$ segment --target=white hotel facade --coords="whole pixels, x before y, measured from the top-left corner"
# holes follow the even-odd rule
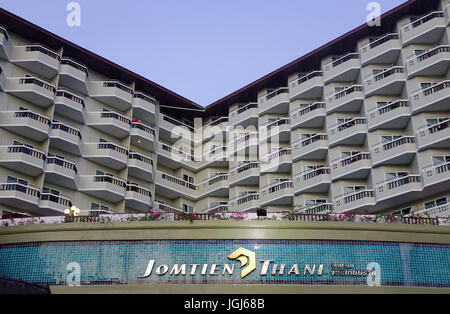
[[[409,214],[426,212],[432,217],[450,216],[450,14],[450,1],[416,1],[406,3],[382,16],[381,27],[362,26],[238,91],[204,108],[164,88],[2,10],[0,14],[0,110],[0,214],[27,213],[36,216],[61,215],[67,207],[75,204],[85,214],[146,212],[150,206],[166,211],[203,213],[224,211],[243,212],[264,208],[270,211],[285,211],[291,209],[306,213],[340,212]]]

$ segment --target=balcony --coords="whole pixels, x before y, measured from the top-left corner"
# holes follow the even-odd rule
[[[334,198],[334,209],[336,213],[342,213],[347,212],[358,211],[362,212],[369,211],[376,203],[374,190],[369,189],[365,190],[359,191],[352,193],[347,194]]]
[[[39,206],[39,213],[43,215],[64,215],[65,210],[72,207],[72,201],[69,197],[61,195],[57,195],[50,193],[41,193],[40,201]]]
[[[83,158],[87,159],[91,161],[102,165],[109,168],[116,170],[122,170],[128,166],[128,155],[129,153],[127,149],[116,144],[108,142],[102,142],[98,143],[87,143],[83,144]]]
[[[87,67],[76,61],[67,57],[62,57],[61,61],[59,73],[59,84],[70,88],[84,95],[89,95],[87,83],[88,77],[88,71]]]
[[[382,182],[377,184],[377,193],[376,191],[377,203],[394,197],[397,198],[396,201],[402,201],[400,200],[408,201],[412,195],[418,192],[422,192],[422,184],[420,175],[407,175],[409,176],[400,177],[396,179]]]
[[[152,159],[146,156],[136,152],[129,152],[128,169],[128,175],[135,177],[147,182],[152,183],[153,181],[153,168],[154,164]]]
[[[7,60],[7,61],[10,59],[12,47],[9,36],[5,28],[4,28],[0,26],[0,59]]]
[[[0,146],[0,166],[7,168],[20,173],[28,175],[32,177],[36,177],[43,173],[43,168],[46,157],[45,153],[31,147],[26,146],[22,145],[16,146]]]
[[[321,204],[306,207],[302,207],[298,209],[298,213],[301,214],[311,214],[315,215],[316,214],[320,214],[331,213],[333,210],[333,204],[329,203],[319,203]]]
[[[323,160],[326,158],[328,151],[328,134],[315,134],[310,137],[296,142],[292,144],[293,154],[293,162],[300,160]]]
[[[201,170],[208,167],[218,167],[216,168],[225,167],[229,167],[229,151],[227,146],[205,146],[203,149],[203,153],[202,158],[197,166],[197,170]]]
[[[40,197],[41,196],[39,188],[33,187],[28,185],[24,185],[19,183],[4,183],[0,185],[0,203],[11,207],[16,208],[21,211],[35,211],[38,209]]]
[[[126,188],[125,197],[125,207],[141,212],[148,212],[149,207],[152,203],[152,195],[150,190],[140,186],[136,184],[127,184]]]
[[[251,125],[258,126],[258,103],[250,103],[233,111],[229,115],[229,120],[230,126],[241,126],[245,128]]]
[[[160,210],[161,211],[165,213],[181,214],[185,214],[185,213],[182,209],[170,206],[166,204],[158,203],[160,202],[155,202],[155,208]]]
[[[155,150],[155,130],[152,128],[140,122],[131,122],[131,144],[146,150],[154,152]]]
[[[155,193],[158,195],[163,195],[170,199],[175,199],[181,197],[183,197],[193,201],[195,201],[198,193],[197,185],[194,184],[172,175],[167,174],[160,171],[157,171],[155,183]]]
[[[269,154],[260,157],[260,172],[263,173],[275,172],[278,173],[290,173],[292,166],[292,148],[280,148],[279,150]]]
[[[290,115],[291,125],[291,129],[302,128],[321,128],[325,124],[326,112],[326,108],[325,103],[321,102],[316,102],[300,108],[293,110]]]
[[[85,124],[85,103],[83,98],[77,96],[72,93],[65,90],[58,90],[55,97],[54,101],[55,105],[55,113],[71,119],[80,123]]]
[[[362,85],[352,85],[354,86],[349,86],[327,97],[326,108],[327,114],[338,112],[360,112],[362,106],[364,101],[364,94]]]
[[[373,131],[379,129],[402,129],[406,128],[410,120],[411,115],[411,111],[410,102],[407,100],[399,100],[397,101],[391,102],[381,107],[373,109],[368,112],[368,130]]]
[[[439,42],[445,30],[446,26],[446,21],[443,11],[436,11],[428,14],[420,18],[418,18],[413,22],[407,24],[400,28],[400,34],[402,41],[403,47],[411,44],[433,44]]]
[[[212,196],[219,197],[228,197],[229,189],[228,173],[224,174],[219,174],[206,180],[202,182],[197,185],[198,193],[198,197],[214,197]]]
[[[433,193],[439,187],[435,185],[441,185],[444,190],[447,190],[450,179],[450,162],[444,162],[446,163],[432,165],[424,168],[423,171],[423,176],[424,188],[433,187]]]
[[[293,181],[283,181],[285,182],[280,182],[266,186],[260,189],[259,198],[260,196],[260,205],[263,206],[279,205],[284,206],[291,206],[293,203]]]
[[[155,115],[157,102],[153,97],[146,95],[140,92],[135,92],[133,98],[133,116],[138,119],[145,121],[151,124],[156,124],[156,120]]]
[[[282,118],[275,121],[265,125],[262,125],[259,130],[260,130],[260,136],[259,138],[260,142],[266,142],[285,143],[290,141],[291,131],[290,122],[290,118]]]
[[[450,216],[450,204],[445,204],[443,205],[442,205],[430,208],[420,210],[415,212],[414,214],[417,215],[424,215],[431,218],[442,217],[446,217]]]
[[[331,162],[331,175],[332,181],[340,180],[345,179],[347,180],[366,179],[370,173],[371,169],[371,158],[370,153],[366,152],[362,152],[348,157],[340,158]]]
[[[415,156],[417,151],[417,147],[415,141],[415,137],[411,136],[405,136],[386,143],[381,143],[373,146],[371,150],[372,154],[372,160],[373,166],[388,165],[406,165],[411,163]]]
[[[158,123],[160,137],[171,142],[178,141],[181,137],[189,142],[194,142],[194,138],[195,130],[192,126],[184,123],[166,115],[160,113],[159,118],[159,125]]]
[[[79,191],[101,199],[109,202],[116,203],[120,201],[124,200],[125,196],[126,188],[126,181],[112,176],[106,175],[101,175],[91,176],[80,176],[79,181]]]
[[[365,66],[369,64],[395,64],[400,54],[401,48],[400,38],[398,33],[391,34],[387,34],[377,39],[362,47],[360,51],[361,59],[361,66]]]
[[[49,134],[50,138],[50,146],[57,148],[61,150],[80,157],[82,156],[80,145],[81,144],[82,136],[80,130],[58,122],[53,122],[51,126]]]
[[[214,140],[221,141],[225,140],[227,137],[227,133],[229,130],[229,119],[227,115],[223,117],[213,118],[209,123],[199,128],[195,129],[195,136],[194,140],[196,144],[199,143],[205,143],[210,140]]]
[[[200,162],[200,159],[198,159],[193,155],[189,153],[182,150],[183,149],[173,147],[164,143],[158,142],[157,147],[158,160],[158,164],[165,165],[172,168],[177,167],[177,168],[182,167],[192,171],[198,171],[198,162]]]
[[[405,69],[401,67],[396,66],[389,69],[387,69],[378,74],[372,76],[368,78],[364,81],[364,86],[365,96],[368,97],[376,95],[400,95],[405,85],[406,80]]]
[[[323,73],[322,71],[315,71],[305,75],[299,76],[299,78],[289,83],[290,90],[289,95],[291,101],[299,99],[321,99],[323,91],[324,84]]]
[[[259,112],[260,117],[265,114],[281,114],[289,112],[289,87],[282,87],[275,90],[269,92],[265,95],[259,98],[258,102]]]
[[[3,111],[0,116],[0,127],[14,133],[31,139],[39,142],[43,141],[49,137],[49,128],[51,124],[51,120],[47,117],[43,115],[27,110],[20,110],[18,111]]]
[[[230,154],[241,156],[257,156],[259,143],[258,138],[259,133],[248,133],[238,137],[236,139],[232,138],[228,146],[232,148],[232,153]]]
[[[299,174],[294,177],[294,184],[293,186],[295,196],[302,193],[328,193],[330,187],[331,181],[330,172],[330,168],[326,167],[321,167],[316,169],[303,172]]]
[[[250,161],[252,162],[245,163],[239,166],[230,169],[229,174],[229,186],[232,187],[239,185],[244,186],[259,185],[259,175],[260,177],[259,162],[257,161]]]
[[[24,77],[22,78],[7,78],[6,83],[5,92],[27,101],[41,107],[46,108],[50,107],[53,103],[56,91],[56,87],[40,79],[32,77]]]
[[[406,60],[408,80],[416,76],[444,76],[447,72],[450,62],[450,45],[442,45],[431,49],[417,56],[415,54]]]
[[[331,62],[324,65],[324,83],[327,84],[331,82],[352,82],[356,81],[360,71],[361,66],[360,59],[360,55],[357,53],[350,53],[348,54],[336,59]]]
[[[124,111],[128,110],[132,107],[133,97],[133,90],[124,84],[116,81],[92,81],[90,85],[90,97],[117,109],[123,112]]]
[[[366,138],[367,132],[367,122],[366,118],[353,118],[343,123],[335,125],[329,128],[329,146],[332,147],[338,145],[363,145]]]
[[[259,207],[259,194],[257,193],[249,193],[249,194],[235,198],[229,201],[228,208],[229,212],[244,212],[248,211],[255,210]]]
[[[61,56],[56,52],[48,48],[41,45],[31,45],[27,46],[13,46],[13,60],[10,61],[14,63],[18,66],[47,79],[52,79],[58,74],[60,65]]]
[[[365,179],[369,175],[372,164],[370,158],[370,153],[364,152],[360,152],[360,153],[347,157],[340,158],[332,161],[331,164],[331,177],[332,181],[340,180],[344,179],[349,180],[358,180]]]
[[[415,93],[411,96],[411,100],[412,112],[415,114],[421,112],[443,112],[448,111],[448,104],[450,100],[450,79],[445,81],[439,82],[432,86],[428,88],[419,91]]]
[[[6,83],[6,75],[1,66],[0,67],[0,91],[4,92],[5,91]]]
[[[54,156],[48,156],[45,162],[44,168],[45,176],[45,181],[65,187],[74,190],[78,190],[78,179],[79,177],[77,168],[75,163],[71,161]]]
[[[450,118],[444,121],[437,124],[424,126],[418,129],[416,137],[418,149],[419,151],[432,148],[450,148]]]
[[[114,112],[105,111],[103,112],[89,112],[87,115],[87,125],[91,127],[101,131],[107,134],[112,135],[119,139],[122,139],[130,135],[131,124],[131,120],[129,118]]]
[[[214,207],[210,207],[205,209],[200,212],[202,213],[209,213],[207,214],[221,213],[228,212],[228,204],[222,204]]]

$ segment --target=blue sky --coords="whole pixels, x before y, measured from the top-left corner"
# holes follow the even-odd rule
[[[203,106],[208,105],[366,22],[366,18],[370,12],[366,10],[371,0],[324,0],[320,1],[288,0],[269,1],[265,0],[171,0],[77,0],[81,7],[81,27],[69,27],[65,20],[70,12],[65,9],[70,0],[0,0],[1,7],[68,40],[108,59],[157,83]],[[377,0],[383,13],[401,4],[407,0]]]

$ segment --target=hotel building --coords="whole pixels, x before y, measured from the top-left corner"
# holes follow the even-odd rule
[[[293,208],[302,213],[346,212],[367,213],[428,213],[432,218],[449,216],[450,186],[450,1],[407,1],[381,17],[381,26],[371,27],[365,24],[206,107],[201,106],[151,81],[42,29],[4,10],[0,10],[0,188],[0,214],[27,213],[36,216],[61,215],[71,204],[81,208],[84,215],[146,212],[150,206],[169,212],[205,213],[210,212],[253,212],[261,207],[269,211],[283,211]]]

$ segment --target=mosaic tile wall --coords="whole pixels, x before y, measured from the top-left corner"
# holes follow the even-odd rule
[[[223,283],[299,284],[407,286],[436,287],[450,287],[450,245],[348,241],[265,240],[188,240],[184,241],[101,241],[37,243],[6,245],[0,246],[0,275],[29,282],[50,285],[144,284],[161,283],[192,283],[196,284]],[[256,253],[256,269],[241,279],[241,263],[237,260],[232,260],[227,257],[241,247]],[[267,275],[261,275],[263,260],[271,260]],[[185,274],[170,274],[175,263],[180,269],[185,264]],[[145,278],[138,278],[145,275],[150,259],[155,261],[151,274]],[[215,275],[210,275],[212,264],[216,264]],[[193,263],[198,265],[196,271],[192,274]],[[284,271],[280,273],[281,264],[285,264]],[[374,272],[368,274],[367,269]]]

